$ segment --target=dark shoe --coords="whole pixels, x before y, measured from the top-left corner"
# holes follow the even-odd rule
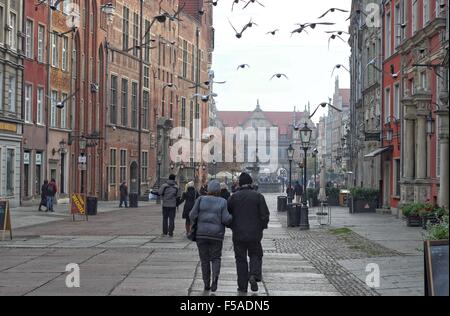
[[[204,291],[210,291],[211,289],[210,283],[209,281],[207,282],[204,281]]]
[[[249,281],[251,288],[251,289],[253,292],[257,292],[258,290],[258,285],[255,277],[254,276],[250,276]]]
[[[211,285],[211,290],[212,292],[216,292],[218,287],[218,277],[214,278],[214,279]]]
[[[173,234],[169,234],[169,237],[173,237]]]

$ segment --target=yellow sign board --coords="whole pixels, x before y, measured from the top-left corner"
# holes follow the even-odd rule
[[[8,123],[4,122],[0,122],[0,130],[11,132],[17,133],[17,125],[15,124]]]
[[[84,195],[82,194],[72,194],[71,199],[71,214],[76,215],[85,215],[86,213],[86,200]]]

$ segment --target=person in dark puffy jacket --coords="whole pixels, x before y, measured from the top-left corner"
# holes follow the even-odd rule
[[[185,203],[183,209],[182,218],[186,220],[185,226],[186,228],[186,235],[190,234],[191,228],[191,224],[189,214],[195,204],[196,199],[199,197],[199,194],[195,188],[194,183],[195,182],[189,182],[186,186],[186,190],[182,195],[180,202],[180,204]]]
[[[263,195],[255,191],[252,186],[253,180],[250,175],[243,172],[239,178],[239,191],[232,195],[228,201],[228,209],[233,218],[231,228],[233,232],[233,240],[238,278],[238,291],[245,293],[248,289],[248,283],[250,283],[252,291],[258,291],[258,282],[262,282],[262,265],[263,249],[261,243],[263,236],[263,230],[268,228],[270,213]],[[249,263],[247,257],[251,258]]]
[[[221,183],[220,186],[221,188],[220,195],[223,199],[227,200],[229,199],[231,195],[226,184],[225,183]]]
[[[220,197],[220,185],[218,181],[212,180],[208,186],[208,196],[202,196],[198,198],[190,214],[190,218],[193,225],[197,223],[196,240],[200,258],[205,291],[210,291],[215,292],[217,289],[219,276],[220,272],[223,241],[225,233],[225,226],[231,224],[232,218],[227,209],[227,202]],[[211,281],[211,273],[212,275],[212,284]]]

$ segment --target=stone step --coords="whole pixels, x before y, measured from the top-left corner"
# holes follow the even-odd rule
[[[376,209],[376,213],[382,215],[392,215],[392,211],[391,209],[387,209],[381,208],[383,209]]]

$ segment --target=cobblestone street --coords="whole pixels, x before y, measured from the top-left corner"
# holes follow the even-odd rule
[[[49,215],[24,209],[12,211],[14,239],[0,242],[0,295],[188,295],[199,296],[204,294],[196,245],[184,237],[184,224],[179,212],[177,216],[175,237],[171,239],[160,237],[161,213],[159,205],[141,202],[141,207],[136,209],[118,209],[111,203],[101,204],[99,216],[90,217],[88,222],[82,221],[73,222],[61,205],[56,214]],[[310,213],[311,230],[307,231],[286,227],[286,213],[276,213],[276,195],[265,195],[271,211],[271,221],[263,239],[264,255],[264,279],[259,292],[247,295],[296,296],[423,295],[423,265],[421,229],[407,227],[402,221],[391,216],[374,214],[351,215],[345,208],[333,208],[332,227],[319,227],[313,209]],[[218,291],[213,295],[224,296],[237,295],[236,273],[230,231],[227,231],[223,252],[221,276]],[[65,287],[66,267],[70,262],[80,264],[81,287],[77,289]],[[367,263],[379,263],[381,275],[381,286],[377,289],[370,289],[365,285]],[[16,214],[20,221],[20,225],[15,225]]]

